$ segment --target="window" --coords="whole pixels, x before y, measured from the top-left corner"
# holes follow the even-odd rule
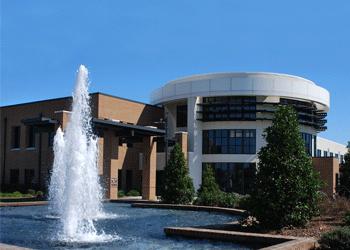
[[[321,155],[322,151],[319,149],[317,149],[317,157],[321,157]]]
[[[335,158],[339,159],[339,155],[337,154],[335,154]]]
[[[11,186],[13,184],[18,184],[19,182],[19,169],[11,169],[10,172],[10,182]]]
[[[53,132],[49,132],[48,135],[48,146],[51,147],[53,146],[55,133]]]
[[[301,135],[304,141],[305,145],[305,149],[307,153],[311,156],[312,156],[312,135],[307,133],[301,133]]]
[[[330,152],[330,157],[333,157],[333,152]]]
[[[29,148],[35,147],[35,134],[34,127],[32,126],[26,126],[26,147]]]
[[[122,170],[120,169],[118,169],[118,189],[121,190],[122,190]]]
[[[215,174],[216,180],[221,190],[227,192],[234,192],[244,194],[250,193],[252,187],[256,169],[256,163],[234,163],[220,162],[218,163],[203,163],[203,167],[206,165],[213,167]]]
[[[231,130],[227,129],[220,130],[203,130],[203,148],[202,150],[203,154],[256,154],[256,131],[248,129],[235,129]]]
[[[25,177],[24,182],[25,180],[25,186],[28,188],[32,188],[34,183],[34,169],[25,169]]]
[[[187,127],[187,105],[179,105],[177,106],[176,115],[176,126],[179,127]]]
[[[343,163],[344,161],[344,155],[340,155],[340,163]]]
[[[11,147],[14,148],[20,148],[20,126],[14,126],[16,127],[12,127],[11,134]]]
[[[216,97],[204,97],[203,99],[201,114],[202,112],[202,121],[214,121],[247,120],[256,120],[256,97],[242,96],[220,96]]]
[[[324,156],[323,154],[324,157],[328,157],[328,152],[326,151],[324,151]]]

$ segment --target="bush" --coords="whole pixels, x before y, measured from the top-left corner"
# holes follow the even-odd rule
[[[36,194],[37,197],[43,197],[44,193],[41,191],[37,191]]]
[[[223,207],[232,208],[237,206],[238,202],[238,196],[236,194],[232,193],[226,193],[221,191],[221,195],[218,197],[220,197],[219,201],[218,206]]]
[[[251,203],[251,199],[250,195],[242,195],[244,196],[240,196],[238,197],[237,206],[238,208],[246,210],[249,210],[251,206],[250,203]]]
[[[235,207],[238,202],[238,195],[231,193],[226,193],[220,190],[214,176],[214,172],[212,168],[208,165],[206,165],[203,170],[202,179],[202,183],[199,190],[198,189],[196,204],[206,206],[210,206],[231,207]]]
[[[313,168],[311,158],[306,152],[304,142],[300,134],[300,130],[296,112],[289,106],[280,106],[275,113],[272,126],[266,129],[264,136],[267,143],[265,147],[262,147],[258,154],[259,158],[259,164],[255,181],[251,195],[251,212],[263,226],[270,228],[281,228],[287,226],[303,226],[314,216],[318,213],[318,208],[319,192],[321,185],[320,181],[316,172]]]
[[[205,165],[202,175],[202,183],[197,193],[197,197],[196,204],[200,205],[209,206],[218,206],[220,201],[224,196],[219,188],[218,184],[216,182],[213,169],[209,165]]]
[[[21,192],[17,191],[16,191],[12,193],[13,196],[11,197],[22,197],[23,195]]]
[[[323,234],[320,240],[320,248],[323,249],[331,249],[346,250],[350,249],[350,227],[344,227],[334,231]]]
[[[161,197],[162,202],[166,203],[175,204],[188,204],[192,203],[195,193],[192,180],[189,175],[188,168],[182,151],[179,145],[175,143],[175,145],[171,152],[169,161],[167,163],[164,170],[164,179],[163,184],[160,191]]]
[[[32,189],[28,189],[27,192],[29,194],[33,196],[36,194],[36,191]]]
[[[341,165],[340,168],[340,172],[339,185],[337,188],[338,193],[342,196],[344,196],[348,198],[350,198],[350,141],[348,144],[348,151],[344,156],[344,161]]]
[[[119,190],[118,193],[118,197],[124,197],[125,196],[125,192],[123,190]]]
[[[140,192],[136,190],[129,190],[131,191],[127,192],[126,196],[140,196]]]
[[[348,226],[350,226],[350,211],[347,211],[345,214],[344,219],[344,223]]]

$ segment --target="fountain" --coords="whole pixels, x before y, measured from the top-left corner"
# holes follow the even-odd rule
[[[81,64],[78,73],[73,97],[72,110],[69,121],[64,132],[59,127],[54,138],[54,160],[52,173],[49,190],[50,208],[55,215],[59,216],[61,227],[59,231],[59,239],[66,241],[84,241],[109,240],[111,237],[102,233],[99,236],[94,225],[94,220],[103,216],[102,205],[102,189],[99,182],[97,161],[98,155],[97,138],[93,135],[91,125],[91,110],[89,105],[88,80],[88,70]]]
[[[99,183],[98,170],[98,148],[97,139],[92,132],[88,88],[88,71],[84,66],[80,66],[73,95],[72,111],[70,115],[70,119],[64,131],[58,127],[54,140],[54,160],[49,189],[49,206],[19,207],[0,207],[0,243],[3,243],[37,249],[104,249],[108,248],[129,250],[136,249],[248,249],[243,246],[230,243],[193,240],[180,240],[166,237],[162,229],[167,226],[200,226],[221,223],[239,219],[231,215],[191,211],[147,209],[134,208],[126,204],[102,202],[102,189]]]

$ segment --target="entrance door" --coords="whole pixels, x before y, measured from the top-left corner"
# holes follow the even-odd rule
[[[127,170],[126,173],[126,192],[130,191],[132,188],[132,170]]]

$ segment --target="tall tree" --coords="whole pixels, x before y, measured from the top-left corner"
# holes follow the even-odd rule
[[[344,156],[344,161],[345,162],[341,163],[340,172],[340,178],[338,190],[339,194],[346,197],[350,198],[350,142],[348,142],[348,147],[347,145],[348,151]]]
[[[192,180],[189,175],[189,173],[183,153],[179,145],[176,143],[170,154],[170,158],[164,170],[164,180],[163,185],[161,189],[161,198],[162,202],[166,203],[175,204],[189,204],[193,201],[195,193]]]
[[[306,224],[318,211],[318,204],[319,192],[321,184],[318,175],[313,169],[311,157],[306,153],[305,144],[301,136],[297,115],[293,108],[289,106],[279,106],[275,114],[272,125],[265,130],[264,137],[267,143],[258,153],[259,161],[255,182],[251,197],[252,213],[263,226],[277,228],[288,226],[301,226]]]

